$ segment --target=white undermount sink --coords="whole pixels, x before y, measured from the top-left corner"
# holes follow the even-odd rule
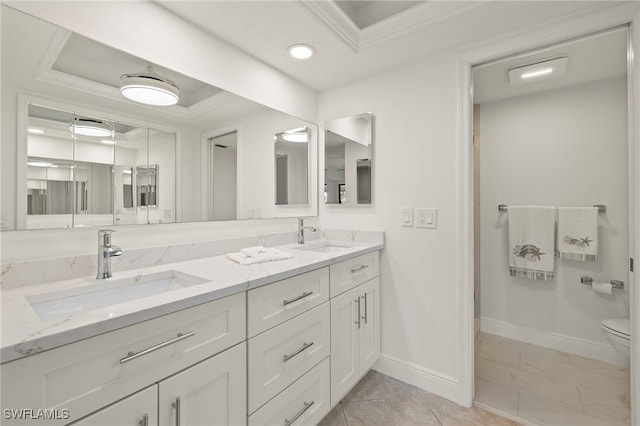
[[[344,243],[323,242],[321,243],[312,243],[295,246],[295,249],[323,253],[332,253],[339,252],[352,247],[351,245]]]
[[[76,313],[88,311],[164,293],[207,282],[208,280],[178,271],[171,270],[127,278],[102,280],[91,285],[82,286],[81,288],[56,291],[26,297],[32,308],[39,318],[45,320],[53,319]]]

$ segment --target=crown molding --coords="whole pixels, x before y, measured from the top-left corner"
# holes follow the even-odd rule
[[[296,0],[296,3],[312,16],[318,22],[338,39],[355,52],[359,50],[360,35],[361,31],[353,21],[335,4],[331,1],[320,1]]]
[[[447,20],[493,1],[491,0],[484,0],[473,2],[427,2],[403,11],[379,22],[361,29],[332,1],[319,1],[297,0],[298,4],[326,29],[355,52],[365,49],[372,48],[382,43],[411,34],[431,25]]]
[[[403,37],[432,25],[445,21],[479,7],[486,5],[489,1],[483,0],[475,2],[447,2],[443,1],[431,2],[427,2],[403,11],[379,22],[369,26],[361,30],[359,41],[359,49],[366,49],[374,47],[382,43],[398,38]]]

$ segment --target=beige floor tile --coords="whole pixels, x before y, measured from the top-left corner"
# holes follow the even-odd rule
[[[520,348],[516,345],[506,344],[508,345],[501,344],[497,344],[493,342],[482,342],[475,356],[478,357],[509,366],[517,368],[520,366]]]
[[[519,416],[538,425],[563,426],[616,426],[618,425],[608,424],[599,419],[589,416],[579,411],[573,410],[538,397],[524,394],[521,394],[519,400]]]
[[[518,393],[511,388],[499,385],[477,378],[475,380],[475,401],[479,402],[500,411],[517,416],[518,410]]]
[[[408,398],[398,399],[372,400],[348,402],[343,402],[343,407],[348,426],[360,426],[383,425],[387,426],[398,425],[429,425],[440,426],[440,423],[426,403],[418,396],[406,397]]]
[[[466,408],[458,405],[446,399],[422,390],[418,389],[419,394],[430,408],[443,426],[474,425],[486,425],[497,426],[502,425],[506,426],[519,425],[517,423],[498,415],[477,407]],[[517,400],[515,409],[517,410]]]
[[[583,368],[598,371],[598,372],[620,378],[627,379],[630,377],[630,368],[612,364],[611,364],[600,361],[582,357],[577,355],[569,354],[570,361],[572,365]]]
[[[579,387],[579,391],[583,406],[583,410],[585,414],[601,419],[609,424],[630,424],[631,418],[631,411],[624,401],[624,395],[629,389],[618,392],[604,393],[597,392],[592,390]]]
[[[523,353],[521,357],[521,370],[552,378],[570,384],[577,386],[582,386],[586,388],[605,393],[615,393],[619,392],[624,393],[629,383],[629,377],[624,378],[620,378],[610,375],[604,374],[597,370],[578,367],[572,364],[556,363],[548,358],[540,357],[537,355]]]
[[[375,400],[395,398],[404,398],[416,395],[416,388],[408,384],[375,371],[371,369],[345,397],[342,401],[347,402],[370,400]]]
[[[553,360],[559,363],[570,363],[569,357],[567,353],[557,351],[528,343],[507,338],[486,333],[480,333],[481,343],[493,346],[498,351],[515,352],[533,354]]]
[[[576,386],[570,385],[552,378],[506,366],[487,360],[480,358],[476,358],[475,363],[476,378],[495,384],[506,387],[518,392],[545,398],[567,407],[580,411],[582,409],[580,400]]]
[[[348,426],[346,420],[343,409],[342,403],[339,403],[319,424],[319,426]]]

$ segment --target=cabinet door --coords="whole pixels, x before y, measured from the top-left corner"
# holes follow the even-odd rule
[[[331,406],[335,406],[359,380],[358,353],[359,338],[358,319],[358,303],[362,313],[362,303],[359,297],[359,288],[355,288],[336,297],[331,300]]]
[[[361,307],[361,327],[359,335],[359,366],[360,376],[363,376],[373,365],[380,355],[380,281],[378,276],[358,287],[360,293]]]
[[[111,426],[115,425],[124,426],[153,426],[157,425],[157,385],[153,385],[94,413],[83,419],[73,423],[70,425],[77,426]]]
[[[232,348],[193,366],[175,375],[160,382],[158,399],[159,409],[159,426],[199,426],[232,425],[246,424],[246,342]]]

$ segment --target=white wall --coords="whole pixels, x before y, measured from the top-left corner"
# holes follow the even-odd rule
[[[371,111],[375,116],[373,177],[375,188],[374,204],[370,207],[348,207],[336,205],[320,205],[321,226],[332,228],[380,229],[385,231],[385,247],[381,259],[381,301],[382,361],[377,367],[383,371],[456,400],[460,360],[460,347],[456,335],[459,325],[455,307],[459,297],[456,285],[456,191],[456,148],[457,126],[456,115],[458,75],[458,64],[454,53],[445,53],[345,86],[320,93],[318,122]],[[438,229],[401,228],[400,207],[417,207],[433,207],[438,209]],[[324,165],[321,159],[319,179],[324,180]],[[323,136],[320,151],[325,147]]]
[[[596,281],[627,280],[629,259],[627,136],[627,90],[625,77],[515,98],[480,105],[481,162],[481,310],[483,319],[495,320],[580,339],[606,343],[600,329],[600,321],[605,318],[629,318],[629,287],[610,296],[598,294],[580,283],[580,275],[592,276]],[[569,206],[590,206],[601,203],[607,206],[607,213],[599,216],[599,254],[596,262],[584,262],[556,259],[556,277],[550,282],[541,282],[510,277],[508,272],[507,213],[499,213],[496,206],[500,203]]]

